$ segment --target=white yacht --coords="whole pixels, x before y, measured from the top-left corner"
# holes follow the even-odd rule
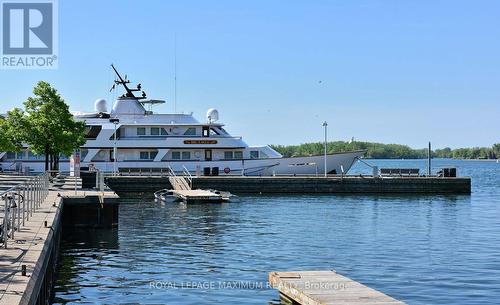
[[[80,149],[80,168],[96,168],[106,172],[118,171],[122,173],[164,171],[171,169],[177,172],[189,171],[193,175],[259,175],[263,176],[276,175],[323,175],[325,166],[325,155],[285,158],[269,146],[248,146],[241,137],[232,136],[219,121],[218,111],[210,108],[203,123],[197,120],[190,114],[161,114],[152,112],[152,106],[165,102],[158,100],[147,100],[144,92],[138,97],[136,92],[141,91],[141,84],[134,89],[129,88],[130,81],[123,79],[113,66],[117,76],[116,84],[123,86],[126,93],[117,99],[111,111],[107,111],[106,102],[102,100],[95,101],[95,113],[74,113],[76,120],[86,121],[86,142]],[[27,166],[31,171],[40,172],[44,170],[43,156],[35,156],[26,148],[20,153],[0,152],[0,168],[7,170],[15,169],[22,172]],[[346,173],[357,158],[363,155],[365,151],[352,151],[326,155],[327,173],[332,174]],[[68,172],[70,165],[69,158],[61,158],[60,169]],[[116,144],[116,164],[114,158],[115,142]]]

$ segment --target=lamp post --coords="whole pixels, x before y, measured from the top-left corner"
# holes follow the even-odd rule
[[[113,157],[113,175],[116,175],[117,169],[117,126],[119,123],[119,119],[117,118],[111,118],[109,121],[114,124],[114,138]]]
[[[328,124],[327,121],[324,121],[322,125],[324,128],[324,176],[327,177],[327,128]]]

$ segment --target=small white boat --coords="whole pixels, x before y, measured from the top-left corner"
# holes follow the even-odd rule
[[[222,198],[223,202],[233,202],[238,200],[239,198],[238,196],[230,193],[230,192],[225,191],[211,190],[213,189],[209,190],[213,192],[216,194],[220,195]]]
[[[175,197],[172,191],[172,190],[167,189],[164,189],[157,191],[154,193],[155,201],[168,202],[173,202],[177,201],[177,197]]]
[[[154,192],[155,201],[167,203],[168,202],[176,202],[180,201],[191,202],[233,202],[238,200],[238,196],[234,195],[229,192],[215,190],[211,189],[207,190],[192,190],[176,191],[168,189],[162,189]],[[200,192],[208,193],[210,198],[204,198],[200,199]],[[187,192],[192,192],[195,194],[183,194]]]

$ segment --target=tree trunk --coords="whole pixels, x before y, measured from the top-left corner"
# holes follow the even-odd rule
[[[49,169],[49,151],[48,144],[45,148],[45,171],[48,171]]]
[[[59,155],[54,155],[54,168],[55,170],[59,170]]]

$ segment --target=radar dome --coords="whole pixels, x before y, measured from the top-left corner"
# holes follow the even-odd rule
[[[208,123],[214,122],[218,120],[219,120],[219,115],[218,110],[212,108],[208,110],[206,115]]]
[[[99,113],[103,112],[101,113],[107,112],[107,109],[106,100],[102,99],[97,99],[99,100],[96,100],[94,105],[95,107],[95,111]]]

